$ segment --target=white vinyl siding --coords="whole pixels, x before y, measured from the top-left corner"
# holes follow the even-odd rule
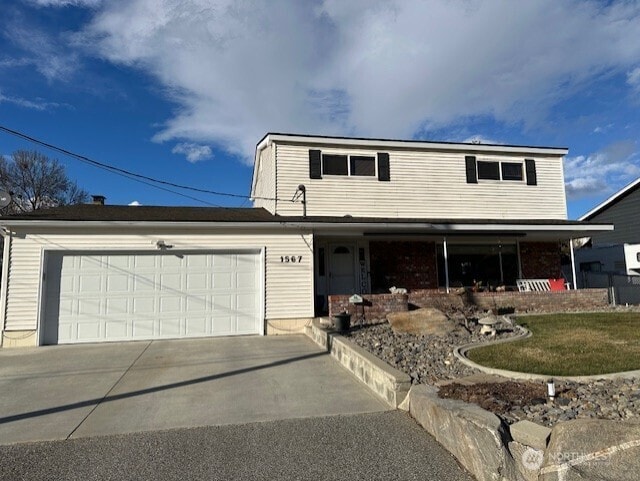
[[[265,253],[264,319],[296,319],[313,317],[313,311],[312,235],[304,232],[281,234],[270,231],[259,231],[255,232],[232,230],[205,234],[198,230],[188,231],[182,229],[179,233],[132,230],[132,234],[108,234],[92,233],[73,233],[68,229],[59,229],[38,233],[19,233],[11,238],[11,262],[7,286],[2,287],[8,289],[5,323],[5,330],[34,330],[37,326],[40,291],[41,265],[45,250],[95,251],[102,250],[112,252],[116,250],[158,252],[155,246],[157,240],[162,239],[176,251],[213,250],[264,249]],[[279,257],[285,255],[303,256],[300,263],[281,263]]]
[[[254,196],[258,197],[254,201],[254,207],[262,207],[271,212],[275,212],[276,206],[276,174],[276,169],[275,156],[277,148],[275,143],[266,147],[260,152],[256,175]]]
[[[614,231],[597,234],[592,237],[594,244],[640,243],[640,189],[633,192],[602,212],[589,219],[589,222],[614,224]]]
[[[522,155],[510,153],[482,154],[477,157],[486,160],[524,163],[525,158],[536,159],[537,185],[528,185],[524,182],[507,182],[485,181],[470,185],[466,181],[465,152],[358,148],[313,145],[324,153],[374,156],[378,152],[388,152],[390,157],[390,182],[382,182],[375,177],[327,176],[321,179],[309,179],[309,145],[279,143],[277,147],[277,197],[290,198],[299,184],[306,185],[308,215],[351,216],[407,218],[413,217],[455,219],[566,219],[566,207],[561,156],[530,155],[524,150]],[[302,215],[301,203],[278,203],[276,214],[282,215]]]

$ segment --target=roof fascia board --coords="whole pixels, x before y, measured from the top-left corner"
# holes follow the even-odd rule
[[[613,224],[587,224],[583,225],[575,224],[560,225],[554,224],[529,224],[525,223],[499,224],[482,223],[476,224],[462,224],[450,223],[446,224],[430,223],[386,223],[382,222],[370,223],[360,222],[352,223],[330,222],[298,222],[292,221],[270,222],[186,222],[174,221],[170,222],[142,221],[86,221],[16,220],[7,222],[0,222],[0,226],[11,227],[32,227],[79,228],[83,227],[102,228],[112,228],[116,227],[125,228],[165,228],[208,229],[212,228],[251,229],[264,229],[283,228],[305,230],[313,229],[318,230],[361,230],[380,229],[393,231],[402,230],[410,231],[453,232],[490,232],[511,231],[550,232],[600,232],[613,231]]]
[[[587,220],[605,210],[627,194],[634,190],[640,183],[640,177],[614,194],[582,216],[578,220],[582,221]]]
[[[259,146],[265,143],[283,142],[319,145],[326,144],[354,147],[376,147],[406,149],[429,150],[461,151],[482,153],[491,152],[521,153],[557,156],[563,156],[568,153],[568,149],[559,147],[543,147],[485,144],[479,144],[436,142],[418,141],[385,140],[350,138],[292,135],[284,134],[268,134],[261,142]]]
[[[254,200],[255,189],[257,181],[258,164],[260,160],[260,152],[271,143],[268,133],[256,146],[254,161],[252,176],[251,187],[249,195],[251,200]]]

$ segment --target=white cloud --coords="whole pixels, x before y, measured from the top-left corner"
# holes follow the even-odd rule
[[[49,81],[60,80],[69,80],[79,67],[80,61],[79,53],[68,47],[66,36],[53,35],[41,29],[20,15],[11,15],[0,23],[2,34],[8,42],[19,48],[22,52],[21,56],[16,58],[6,57],[1,61],[1,67],[16,67],[31,66]]]
[[[127,205],[130,206],[141,206],[142,204],[136,200],[135,200],[131,202]]]
[[[638,67],[627,73],[627,82],[636,92],[640,93],[640,67]]]
[[[13,104],[22,107],[39,111],[43,111],[62,106],[61,104],[54,102],[48,102],[41,99],[37,99],[31,100],[13,96],[6,96],[0,92],[0,103],[4,102]]]
[[[640,2],[555,1],[515,2],[508,0],[432,0],[428,1],[370,0],[300,2],[293,0],[248,1],[218,0],[121,0],[103,3],[79,39],[89,51],[113,62],[138,68],[155,77],[178,107],[155,137],[158,142],[174,140],[217,144],[250,160],[256,142],[267,131],[403,137],[456,124],[479,116],[532,126],[546,119],[550,108],[603,74],[628,72],[640,57]],[[635,73],[627,79],[635,83]]]
[[[76,7],[83,7],[94,8],[100,6],[103,2],[103,0],[29,0],[27,2],[37,6],[44,7],[54,7],[56,8],[73,6]]]
[[[189,162],[194,163],[212,158],[213,157],[212,150],[209,146],[203,145],[199,145],[192,143],[179,143],[172,149],[172,153],[177,154],[184,154]]]
[[[615,191],[621,186],[640,176],[640,156],[637,150],[637,145],[632,141],[619,141],[611,144],[600,151],[586,156],[566,157],[564,164],[566,193],[570,200],[587,197],[593,197]]]

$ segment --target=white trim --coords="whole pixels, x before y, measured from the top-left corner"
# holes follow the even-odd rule
[[[36,310],[37,314],[36,323],[36,345],[40,346],[44,344],[44,328],[43,323],[45,319],[44,311],[46,304],[46,299],[45,299],[47,290],[46,281],[48,274],[47,270],[48,260],[48,251],[53,251],[53,249],[47,249],[43,247],[40,250],[40,260],[38,289]]]
[[[387,149],[392,148],[420,150],[435,150],[477,152],[501,152],[538,154],[554,156],[562,156],[568,153],[568,148],[502,145],[490,144],[450,143],[440,142],[389,140],[326,137],[282,134],[268,134],[258,145],[256,150],[264,148],[263,144],[268,145],[274,142],[302,143],[306,145],[335,145],[352,147],[357,146]]]
[[[571,260],[572,275],[573,289],[577,289],[577,280],[576,271],[575,258],[573,244],[573,239],[569,239],[569,241]]]
[[[260,249],[260,264],[261,262],[260,271],[260,302],[261,306],[259,323],[260,321],[260,335],[262,336],[266,335],[266,246],[262,246]]]
[[[640,177],[620,190],[592,209],[582,216],[577,219],[580,221],[587,220],[590,216],[598,211],[603,209],[607,207],[615,201],[621,196],[638,185],[640,182]]]
[[[449,279],[448,258],[447,239],[445,236],[443,239],[443,251],[445,274],[445,284],[446,292],[448,293],[450,292]]]
[[[19,227],[39,227],[78,228],[82,227],[101,228],[112,228],[116,227],[131,228],[209,229],[216,228],[255,230],[286,228],[305,231],[326,229],[331,230],[339,229],[368,231],[373,229],[419,231],[429,230],[436,233],[444,230],[466,232],[472,231],[491,232],[522,230],[534,232],[600,232],[613,231],[613,224],[529,224],[525,222],[504,224],[500,223],[470,223],[404,222],[313,222],[299,221],[263,222],[199,222],[155,221],[72,221],[68,222],[47,220],[14,220],[0,225]]]
[[[0,305],[0,345],[2,345],[5,325],[6,323],[6,315],[8,287],[9,272],[11,243],[12,239],[12,233],[9,231],[1,234],[4,238],[3,255],[3,261],[1,278]]]

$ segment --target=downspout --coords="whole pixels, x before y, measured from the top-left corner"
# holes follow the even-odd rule
[[[11,231],[3,227],[0,234],[4,239],[2,266],[1,282],[0,291],[0,348],[3,344],[4,338],[4,331],[6,324],[6,313],[8,284],[8,280],[12,235]]]
[[[446,292],[448,293],[450,292],[449,279],[448,257],[447,241],[447,237],[443,237],[443,253],[444,257],[445,279],[445,284]]]
[[[573,239],[569,239],[570,248],[571,262],[572,274],[573,290],[577,289],[576,277],[575,259],[573,245]]]

